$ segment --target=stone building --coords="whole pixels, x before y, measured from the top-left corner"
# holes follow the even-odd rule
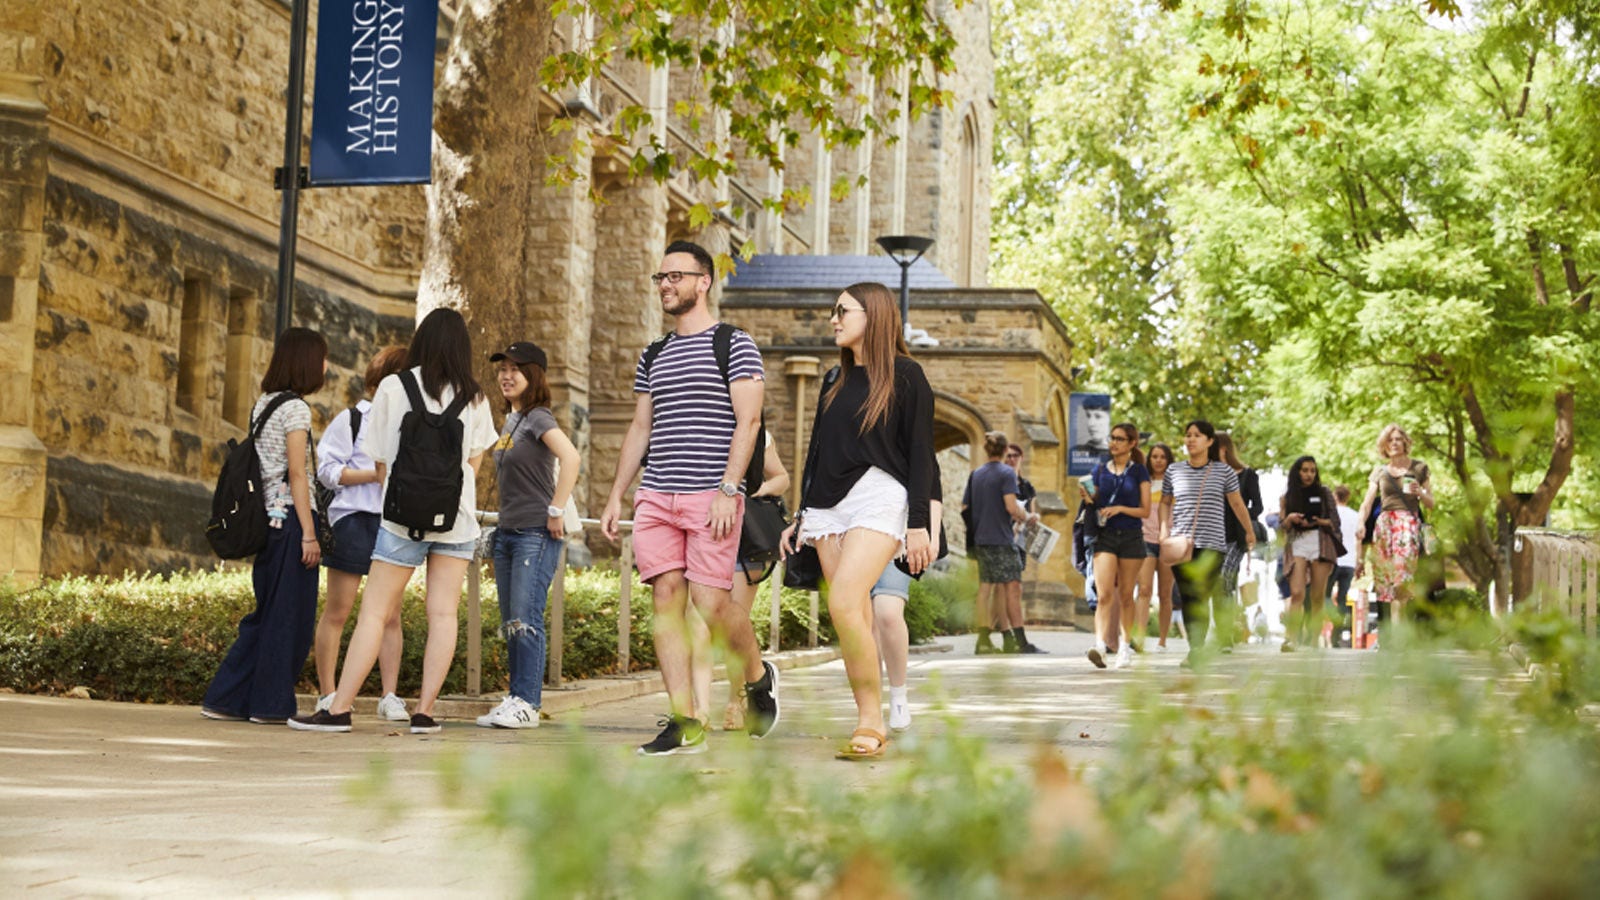
[[[272,345],[278,200],[271,178],[280,160],[289,21],[288,0],[203,0],[179,7],[146,0],[12,0],[0,7],[0,485],[0,569],[22,577],[210,564],[200,528],[225,440],[239,436]],[[753,241],[762,255],[869,257],[880,234],[922,234],[937,240],[928,257],[948,285],[937,297],[917,298],[933,325],[965,333],[939,352],[994,394],[990,402],[950,396],[942,434],[950,447],[971,439],[978,423],[1031,437],[1040,488],[1059,487],[1042,473],[1056,447],[1071,351],[1058,321],[1034,293],[986,291],[993,104],[988,4],[940,2],[961,37],[957,73],[939,84],[956,98],[950,108],[899,126],[899,142],[833,152],[803,141],[777,173],[755,163],[720,185],[628,180],[624,147],[586,158],[591,191],[536,185],[530,192],[541,223],[527,239],[551,273],[546,294],[469,310],[487,348],[527,335],[551,347],[559,416],[588,457],[579,505],[598,511],[632,407],[631,374],[636,353],[665,327],[648,280],[667,241],[693,237],[721,250]],[[330,386],[312,399],[318,426],[358,397],[364,361],[379,345],[405,341],[415,319],[427,210],[422,187],[320,189],[303,193],[294,323],[321,330],[330,341]],[[769,410],[791,443],[796,435],[784,417],[815,348],[801,336],[831,297],[816,290],[732,289],[719,296],[728,319],[750,328],[771,352]],[[649,98],[669,147],[693,144],[670,110],[683,74],[623,63],[580,98],[597,130],[626,98]],[[821,198],[839,175],[866,175],[866,185],[844,200],[773,214],[758,203],[788,187],[809,186]],[[702,231],[689,226],[688,208],[722,195],[736,212]],[[441,9],[441,51],[455,15],[447,2]]]

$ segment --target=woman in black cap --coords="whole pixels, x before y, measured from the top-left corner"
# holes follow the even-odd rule
[[[507,728],[538,727],[547,650],[545,611],[548,592],[556,572],[565,533],[564,516],[578,478],[580,455],[551,412],[546,353],[536,345],[527,341],[514,343],[489,358],[497,365],[496,380],[507,405],[507,417],[493,451],[500,503],[499,524],[494,537],[493,560],[500,613],[507,646],[510,689],[500,706],[476,720],[479,726]]]

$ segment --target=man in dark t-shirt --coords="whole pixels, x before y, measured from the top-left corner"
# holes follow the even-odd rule
[[[707,304],[716,271],[710,254],[697,244],[681,240],[668,246],[659,271],[652,275],[664,312],[676,318],[675,329],[654,354],[641,354],[634,378],[636,410],[621,449],[616,476],[600,523],[610,540],[618,540],[623,496],[643,464],[643,478],[634,500],[634,550],[641,579],[651,584],[655,612],[654,635],[658,660],[672,711],[662,734],[638,749],[643,756],[704,752],[706,724],[693,717],[687,605],[691,600],[714,634],[743,665],[747,700],[746,727],[753,738],[765,737],[778,720],[778,675],[771,663],[763,661],[749,615],[730,600],[743,510],[741,488],[760,425],[764,377],[759,351],[747,333],[733,330],[725,376],[716,353],[719,327]]]

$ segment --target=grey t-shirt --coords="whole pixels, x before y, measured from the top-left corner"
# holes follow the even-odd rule
[[[549,408],[539,407],[523,412],[509,413],[493,452],[499,489],[500,509],[499,526],[506,528],[527,528],[546,526],[555,483],[554,470],[556,457],[541,439],[546,432],[558,426]]]
[[[1004,494],[1017,494],[1019,487],[1015,470],[1000,461],[992,461],[974,471],[968,483],[963,502],[971,510],[974,531],[973,543],[980,546],[1005,546],[1013,543],[1013,521],[1004,501]]]

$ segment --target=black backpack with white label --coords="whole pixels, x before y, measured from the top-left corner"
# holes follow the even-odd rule
[[[267,423],[280,406],[298,396],[291,392],[282,392],[269,401],[242,441],[229,440],[225,459],[213,494],[211,515],[205,530],[207,539],[215,553],[222,559],[238,559],[255,555],[266,546],[269,526],[256,441]]]
[[[407,369],[399,376],[408,396],[411,406],[402,419],[396,456],[388,474],[383,511],[386,520],[407,528],[411,541],[422,541],[426,532],[444,532],[453,528],[458,513],[463,482],[464,426],[459,417],[470,398],[459,393],[441,414],[428,412],[414,373]]]

